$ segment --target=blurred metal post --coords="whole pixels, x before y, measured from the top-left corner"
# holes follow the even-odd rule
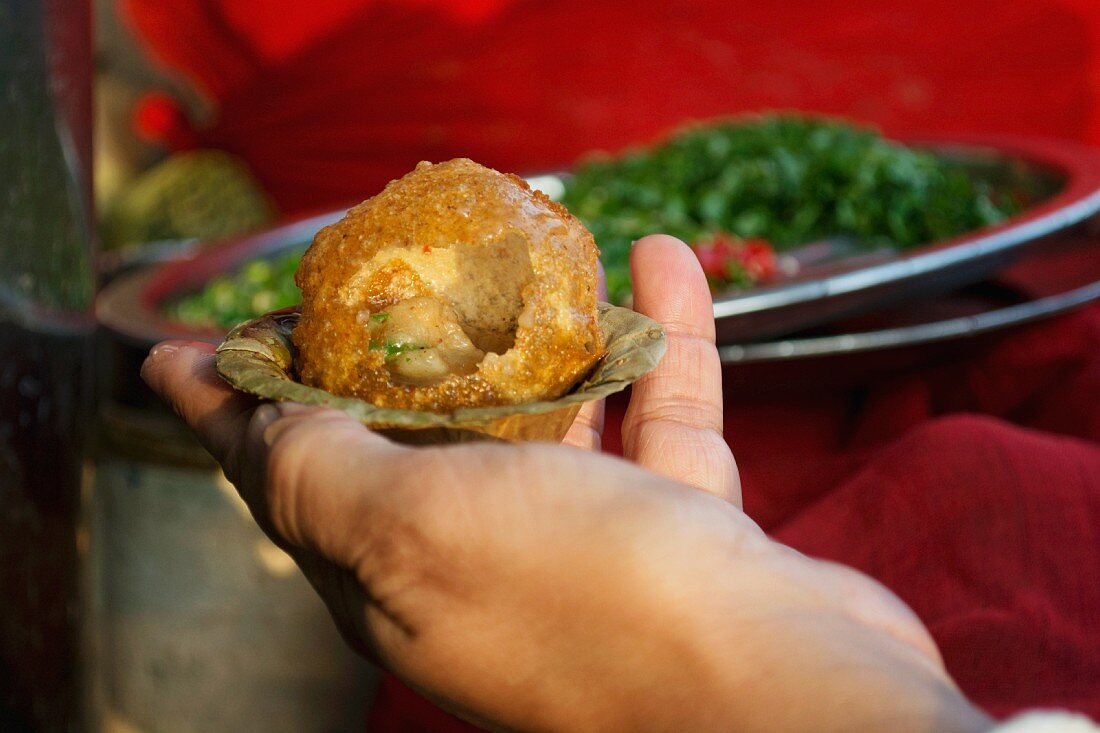
[[[91,149],[91,24],[89,3],[82,0],[0,0],[0,599],[0,729],[7,733],[83,730],[80,612],[79,608],[81,565],[80,511],[86,461],[85,440],[91,405],[94,279],[92,261],[90,165]]]

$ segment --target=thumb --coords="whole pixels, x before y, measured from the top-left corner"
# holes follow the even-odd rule
[[[624,456],[652,471],[741,505],[741,490],[735,461],[723,436],[723,407],[721,366],[716,348],[712,299],[696,257],[685,244],[667,235],[652,235],[637,241],[631,252],[635,309],[662,323],[665,329],[667,352],[656,368],[635,383],[622,428]]]

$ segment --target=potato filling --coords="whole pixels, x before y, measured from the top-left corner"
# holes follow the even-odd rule
[[[370,349],[384,352],[386,367],[393,383],[415,386],[425,386],[440,382],[452,375],[474,374],[486,353],[476,347],[461,326],[453,309],[431,297],[415,297],[398,302],[383,313],[373,314],[370,318]]]

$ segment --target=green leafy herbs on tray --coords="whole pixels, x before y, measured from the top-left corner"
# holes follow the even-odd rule
[[[303,252],[296,250],[281,254],[273,259],[257,259],[249,261],[237,272],[220,276],[210,281],[197,293],[191,294],[169,304],[168,315],[187,323],[204,326],[228,328],[267,312],[295,304],[300,301],[300,293],[294,282],[294,275]]]
[[[664,231],[691,243],[715,291],[747,288],[773,279],[779,271],[777,253],[829,237],[847,237],[863,247],[913,247],[999,222],[1017,209],[1010,196],[968,176],[964,170],[934,155],[884,139],[873,130],[839,121],[790,115],[767,115],[687,126],[656,146],[631,150],[617,156],[593,155],[582,161],[566,181],[562,202],[590,228],[599,246],[612,302],[624,302],[630,295],[628,256],[631,242],[647,234]],[[299,301],[293,275],[302,253],[296,250],[269,261],[250,261],[237,273],[216,278],[201,291],[171,304],[169,314],[186,322],[225,327]]]
[[[652,232],[666,232],[705,249],[717,237],[728,239],[729,277],[714,263],[707,271],[715,288],[747,287],[766,279],[745,272],[745,240],[762,240],[781,252],[812,241],[846,235],[867,247],[920,245],[998,222],[1014,211],[1013,203],[936,156],[885,139],[872,130],[839,121],[787,115],[770,115],[753,118],[713,122],[683,128],[659,145],[614,156],[592,156],[577,166],[561,201],[591,229],[602,252],[611,298],[621,300],[629,294],[628,252],[632,241]]]

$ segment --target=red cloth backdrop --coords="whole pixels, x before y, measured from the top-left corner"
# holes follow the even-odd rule
[[[878,124],[892,136],[999,131],[1100,142],[1100,4],[1092,0],[792,0],[752,3],[700,0],[654,3],[620,0],[389,0],[118,0],[156,57],[185,76],[212,99],[218,112],[209,126],[167,138],[226,148],[247,160],[286,213],[360,200],[419,161],[464,155],[506,170],[526,171],[563,166],[585,151],[649,140],[685,119],[766,108],[794,108],[845,115]],[[1100,309],[1094,308],[970,348],[945,362],[850,390],[799,398],[755,399],[744,391],[729,395],[725,432],[742,466],[747,510],[777,537],[811,554],[837,559],[868,572],[898,592],[928,623],[963,690],[997,716],[1034,705],[1062,705],[1100,717]],[[388,678],[375,707],[371,728],[380,731],[434,731],[464,728]],[[608,442],[616,443],[617,409],[613,404]],[[1095,266],[1096,248],[1079,255]]]
[[[1099,80],[1100,4],[1087,0],[791,0],[749,3],[703,0],[648,3],[630,0],[346,0],[119,0],[120,7],[157,58],[186,76],[217,104],[217,116],[200,132],[197,141],[243,155],[286,213],[360,200],[419,161],[464,155],[506,170],[528,171],[562,166],[592,148],[615,149],[652,138],[684,120],[765,108],[797,108],[844,115],[878,124],[892,135],[973,131],[1017,133],[1100,140]]]

